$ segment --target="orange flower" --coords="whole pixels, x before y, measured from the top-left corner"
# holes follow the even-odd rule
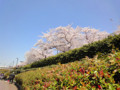
[[[107,73],[108,78],[110,78],[110,75]]]
[[[116,90],[120,90],[120,87],[116,89]]]

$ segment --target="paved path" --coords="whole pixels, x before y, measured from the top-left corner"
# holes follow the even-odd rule
[[[17,87],[13,84],[9,84],[9,82],[1,80],[0,81],[0,90],[18,90]]]

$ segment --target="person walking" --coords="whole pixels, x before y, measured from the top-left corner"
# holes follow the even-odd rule
[[[13,83],[13,81],[15,77],[14,71],[12,74],[10,74],[8,79],[10,83]]]

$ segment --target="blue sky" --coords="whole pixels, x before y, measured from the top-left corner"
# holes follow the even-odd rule
[[[37,41],[39,38],[38,36],[52,28],[55,28],[59,26],[66,26],[71,23],[73,27],[79,26],[81,27],[85,27],[89,26],[100,30],[101,31],[106,31],[110,33],[111,33],[116,29],[119,24],[120,26],[120,0],[0,0],[0,66],[9,65],[11,65],[17,61],[16,58],[19,58],[19,61],[25,61],[24,56],[25,52],[30,50]]]

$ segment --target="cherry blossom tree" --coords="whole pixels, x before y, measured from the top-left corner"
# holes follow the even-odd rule
[[[25,56],[26,62],[25,60],[26,64],[29,64],[35,61],[37,61],[38,57],[37,59],[38,55],[38,52],[37,54],[36,49],[32,48],[30,51],[26,52]]]
[[[105,32],[101,32],[98,30],[93,28],[87,27],[83,28],[82,27],[82,31],[84,38],[84,43],[87,44],[100,40],[104,39],[105,38],[110,34],[108,33],[104,31]]]
[[[120,34],[120,25],[118,25],[117,30],[113,33],[116,34]]]
[[[84,44],[88,44],[93,42],[96,41],[101,40],[105,38],[110,34],[106,32],[101,32],[98,30],[93,28],[85,27],[86,28],[76,27],[75,30],[72,26],[71,28],[71,25],[69,25],[65,27],[61,27],[61,26],[50,30],[49,32],[45,33],[44,32],[42,37],[49,43],[49,48],[52,48],[50,49],[54,48],[59,51],[63,52],[76,48],[78,48],[84,45]]]
[[[42,38],[43,36],[44,40],[45,38],[46,40],[49,44],[49,48],[52,48],[50,49],[54,48],[59,51],[64,52],[69,50],[72,49],[76,48],[78,43],[79,43],[79,47],[83,44],[79,42],[82,37],[82,35],[83,34],[79,33],[80,29],[79,27],[75,28],[76,29],[73,28],[69,25],[65,27],[61,27],[61,26],[54,29],[52,29],[48,32],[43,34]]]
[[[24,62],[27,64],[29,64],[35,61],[42,60],[40,59],[46,58],[53,55],[52,52],[52,50],[43,49],[45,50],[43,50],[39,48],[32,48],[30,51],[25,54],[26,61]]]
[[[49,43],[45,42],[44,43],[42,39],[41,39],[39,40],[38,41],[34,46],[37,47],[36,50],[36,52],[44,58],[46,58],[53,55],[53,50],[50,48]]]
[[[31,63],[38,60],[51,56],[55,54],[57,53],[52,53],[56,50],[58,52],[65,52],[72,49],[81,47],[82,46],[86,44],[92,43],[92,42],[104,39],[105,38],[110,34],[108,33],[104,31],[105,32],[101,32],[98,30],[93,28],[87,27],[82,28],[77,26],[78,27],[74,28],[70,25],[69,25],[65,27],[62,27],[62,26],[52,29],[51,29],[47,32],[42,34],[44,35],[40,36],[42,38],[36,42],[34,46],[36,46],[30,50],[30,51],[26,53],[25,58],[26,56],[26,63]]]

